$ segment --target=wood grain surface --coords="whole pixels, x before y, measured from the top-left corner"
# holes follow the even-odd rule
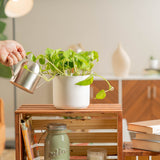
[[[107,92],[107,94],[105,98],[101,100],[95,99],[96,95],[99,91],[103,89],[106,90],[108,89],[108,83],[107,85],[106,81],[102,80],[95,80],[91,86],[91,103],[96,104],[102,104],[100,103],[107,104],[113,104],[118,103],[118,80],[113,80],[109,81],[110,83],[114,88],[114,90],[109,92]]]
[[[88,148],[106,148],[108,155],[118,155],[118,160],[122,160],[122,109],[121,105],[117,104],[91,104],[88,108],[79,110],[58,110],[52,105],[23,105],[15,111],[16,117],[16,160],[23,160],[23,156],[24,148],[22,140],[22,137],[20,129],[20,119],[26,116],[31,116],[35,118],[32,122],[32,129],[35,130],[39,129],[40,130],[50,122],[61,122],[66,124],[68,129],[74,131],[68,134],[71,140],[70,149],[71,156],[86,156]],[[91,129],[95,130],[99,129],[101,130],[108,129],[112,130],[117,129],[118,133],[112,131],[107,133],[99,133],[93,132],[91,133],[87,131]],[[64,116],[71,117],[68,119],[49,119],[56,116]],[[41,151],[41,155],[44,155],[43,151],[45,147],[39,147]],[[79,119],[76,119],[76,116],[83,116]],[[39,120],[38,117],[39,116],[44,119]],[[44,143],[44,137],[41,142]],[[37,136],[40,137],[41,133]],[[100,143],[102,144],[95,144]],[[94,143],[94,145],[91,144]]]

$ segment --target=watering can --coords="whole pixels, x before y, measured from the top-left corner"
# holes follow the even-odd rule
[[[10,82],[17,87],[22,89],[32,94],[33,94],[34,90],[37,89],[37,85],[41,77],[39,75],[40,69],[38,64],[32,62],[28,67],[29,70],[27,70],[23,67],[28,63],[28,60],[26,59],[24,60],[23,60],[16,65],[15,72],[12,67],[11,69],[12,73],[12,78],[11,76]]]

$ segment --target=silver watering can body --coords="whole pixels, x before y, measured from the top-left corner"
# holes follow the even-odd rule
[[[15,86],[24,90],[28,92],[33,94],[34,91],[37,87],[37,85],[41,77],[39,76],[40,70],[39,65],[37,63],[33,63],[30,65],[28,67],[29,70],[27,70],[23,67],[28,63],[28,60],[24,60],[20,62],[19,62],[16,67],[14,72],[12,67],[12,76],[10,80],[11,83],[15,85]]]

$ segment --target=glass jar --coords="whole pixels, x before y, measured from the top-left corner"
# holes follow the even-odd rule
[[[87,160],[106,160],[107,153],[105,149],[99,148],[93,148],[88,150],[87,151]]]
[[[55,123],[57,124],[48,124],[47,129],[47,136],[45,140],[44,153],[44,160],[69,160],[70,158],[69,139],[67,134],[66,133],[67,129],[65,124],[61,124]]]

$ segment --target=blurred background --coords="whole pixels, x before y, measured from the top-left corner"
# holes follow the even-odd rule
[[[150,55],[160,59],[160,20],[159,22],[160,12],[159,8],[160,4],[159,0],[115,0],[44,0],[34,0],[34,6],[30,13],[22,17],[13,19],[9,18],[3,20],[7,24],[4,33],[8,39],[13,39],[13,35],[17,41],[22,44],[26,51],[26,52],[30,51],[36,54],[43,54],[46,48],[56,49],[60,48],[64,50],[73,44],[81,43],[85,50],[97,50],[100,56],[100,62],[95,66],[95,71],[100,74],[105,75],[106,78],[113,74],[112,63],[112,55],[117,47],[118,43],[121,43],[131,60],[131,64],[130,75],[140,75],[147,66]],[[14,109],[23,104],[52,104],[52,82],[46,84],[40,88],[32,95],[29,94],[19,89],[14,92],[14,88],[12,84],[9,83],[9,79],[0,77],[0,97],[5,101],[5,118],[7,138],[14,138]],[[15,97],[17,102],[15,107],[14,101]]]

